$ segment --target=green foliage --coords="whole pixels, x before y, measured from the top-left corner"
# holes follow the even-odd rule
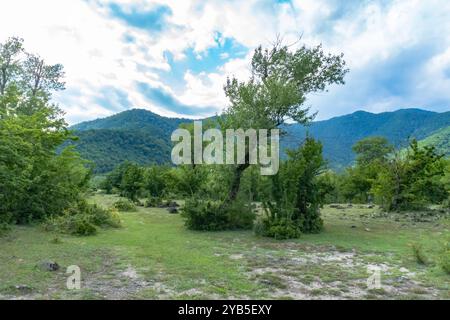
[[[450,155],[450,126],[446,126],[446,127],[440,129],[434,132],[430,135],[424,139],[418,141],[419,146],[423,147],[424,146],[431,146],[431,145],[435,147],[437,152],[446,155],[448,158]]]
[[[116,209],[120,211],[127,212],[133,212],[137,210],[135,205],[134,204],[134,203],[127,199],[123,199],[116,201],[113,206]]]
[[[163,202],[163,199],[159,197],[156,197],[150,196],[145,202],[144,206],[147,208],[156,207],[162,206]]]
[[[328,160],[330,168],[341,172],[345,167],[353,164],[355,157],[352,151],[352,146],[361,139],[372,136],[381,136],[387,138],[396,148],[402,148],[410,137],[427,140],[418,144],[435,144],[439,153],[449,154],[448,142],[446,129],[450,120],[450,112],[438,113],[416,109],[403,109],[393,112],[375,114],[359,111],[355,113],[322,121],[312,122],[306,127],[300,124],[290,124],[281,127],[288,133],[281,137],[281,153],[284,157],[284,150],[297,148],[308,134],[323,143],[324,158]],[[170,135],[180,124],[191,120],[161,117],[146,110],[129,110],[108,118],[82,123],[71,128],[80,139],[70,142],[83,157],[95,163],[94,173],[106,173],[111,171],[116,167],[127,160],[145,166],[155,164],[171,164],[171,148]],[[441,128],[444,132],[435,132]]]
[[[389,143],[387,139],[383,137],[369,137],[356,142],[352,149],[357,156],[356,159],[358,165],[362,167],[368,166],[376,162],[381,162],[385,161],[386,157],[393,151],[393,147]]]
[[[330,188],[321,181],[319,177],[323,172],[325,166],[325,162],[322,156],[322,147],[320,143],[309,137],[303,146],[297,150],[288,152],[289,158],[286,162],[281,165],[279,174],[272,178],[273,186],[272,185],[273,202],[269,201],[264,202],[265,215],[262,219],[261,224],[263,228],[261,234],[270,235],[277,235],[277,237],[292,236],[298,236],[302,233],[316,233],[321,231],[323,227],[323,222],[320,216],[320,208],[325,201],[325,197]]]
[[[410,147],[406,155],[396,154],[385,166],[381,167],[377,177],[372,188],[373,192],[385,209],[389,211],[411,209],[420,209],[429,203],[440,203],[448,198],[448,192],[445,185],[442,180],[445,175],[445,162],[442,155],[436,153],[434,146],[419,147],[417,140],[411,140]]]
[[[261,236],[274,238],[277,240],[296,239],[301,236],[301,232],[300,228],[290,221],[289,220],[283,219],[271,222],[271,221],[264,219],[258,221],[255,225],[254,229],[256,234]]]
[[[82,236],[92,235],[97,233],[97,227],[112,227],[117,228],[121,226],[121,222],[117,213],[111,210],[106,210],[95,205],[91,205],[84,201],[79,201],[76,205],[67,209],[63,215],[48,217],[44,223],[44,228],[46,231],[50,231]]]
[[[439,264],[444,271],[448,274],[450,275],[450,241],[447,241],[444,246],[442,251],[439,257]]]
[[[133,201],[138,201],[138,196],[142,188],[143,182],[143,169],[135,164],[129,164],[123,174],[120,185],[121,195]]]
[[[185,224],[189,229],[205,231],[214,231],[240,229],[251,229],[252,227],[255,216],[252,205],[241,202],[237,202],[225,210],[222,201],[201,200],[196,198],[187,199],[182,209],[182,215],[185,219]]]
[[[413,255],[416,260],[419,264],[427,265],[429,262],[427,257],[424,252],[422,245],[415,243],[413,244],[412,245],[412,249]]]
[[[0,45],[0,68],[3,74],[0,84],[0,216],[7,216],[10,223],[27,223],[33,220],[43,219],[47,216],[61,214],[79,200],[86,189],[90,178],[90,169],[88,163],[84,161],[70,148],[60,149],[61,144],[72,137],[62,116],[61,110],[50,101],[52,91],[64,89],[64,85],[60,80],[63,74],[61,65],[47,66],[41,58],[27,54],[23,55],[22,40],[13,38]]]

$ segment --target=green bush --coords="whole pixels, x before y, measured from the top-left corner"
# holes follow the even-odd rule
[[[0,236],[2,236],[8,232],[11,228],[10,224],[9,224],[5,222],[1,222],[0,225]]]
[[[79,201],[77,205],[66,210],[63,215],[47,218],[44,224],[44,229],[47,231],[51,231],[75,235],[86,236],[95,234],[97,231],[97,227],[112,227],[116,228],[121,226],[120,218],[116,211],[112,210],[106,210],[95,205],[91,205],[84,201]]]
[[[145,207],[149,208],[153,208],[161,206],[163,203],[163,202],[162,198],[158,197],[150,196],[145,202]]]
[[[270,237],[274,238],[278,240],[293,239],[299,238],[302,234],[300,228],[291,221],[285,220],[287,219],[282,219],[274,221],[269,221],[266,217],[258,220],[255,224],[254,230],[257,235],[266,237]]]
[[[267,237],[271,237],[279,240],[300,238],[302,231],[302,225],[300,219],[294,219],[291,209],[276,207],[269,203],[265,203],[264,208],[265,212],[257,221],[255,224],[254,230],[257,235]]]
[[[49,231],[58,232],[68,234],[83,236],[93,235],[97,233],[97,227],[90,221],[89,217],[83,214],[77,214],[73,215],[67,214],[63,215],[49,218],[45,221],[44,226],[44,230]]]
[[[424,254],[422,245],[415,243],[412,246],[412,248],[413,254],[416,260],[419,264],[427,265],[428,263],[428,259],[425,254]]]
[[[235,203],[231,206],[227,206],[227,210],[223,209],[223,203],[219,201],[192,199],[188,199],[182,209],[182,215],[185,219],[185,223],[188,228],[193,230],[210,231],[214,231],[238,229],[249,229],[252,227],[255,216],[252,206],[244,203]]]
[[[132,212],[137,210],[135,205],[134,204],[134,203],[127,199],[121,199],[114,203],[113,207],[118,210],[120,211],[127,212]]]

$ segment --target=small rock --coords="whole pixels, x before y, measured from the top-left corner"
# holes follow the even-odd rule
[[[29,286],[27,285],[23,285],[22,284],[14,286],[14,289],[24,294],[31,293],[33,289]]]
[[[368,232],[372,231],[368,228],[365,228],[366,233],[367,232]]]
[[[59,270],[60,266],[55,262],[49,261],[43,261],[37,266],[43,271],[55,271]]]

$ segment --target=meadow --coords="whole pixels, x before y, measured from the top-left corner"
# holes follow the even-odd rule
[[[450,218],[445,213],[429,215],[414,213],[387,217],[379,208],[365,205],[327,205],[321,210],[325,228],[322,233],[302,235],[299,239],[282,241],[258,237],[251,231],[200,232],[187,230],[180,215],[168,213],[167,209],[138,207],[136,212],[120,212],[123,227],[115,229],[101,229],[96,236],[81,237],[45,232],[41,225],[15,226],[0,239],[0,299],[450,299],[450,278],[438,264],[443,248],[449,241]],[[77,264],[81,269],[81,290],[67,290],[66,285],[66,267]],[[95,194],[88,200],[104,207],[111,207],[119,198],[114,195]],[[380,270],[381,289],[368,289],[367,279],[375,268]],[[37,266],[43,261],[55,261],[61,268],[56,271],[44,271]],[[426,261],[420,261],[412,248],[418,248]]]

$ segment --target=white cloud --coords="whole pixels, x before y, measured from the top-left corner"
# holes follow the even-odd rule
[[[0,42],[15,34],[24,38],[27,50],[38,53],[50,63],[62,63],[65,67],[68,91],[55,95],[71,123],[108,115],[119,110],[123,99],[117,93],[105,94],[101,89],[111,87],[126,93],[129,103],[121,108],[144,107],[163,115],[174,116],[179,115],[152,102],[136,89],[136,84],[142,82],[170,93],[183,104],[200,107],[213,106],[217,112],[227,104],[222,88],[227,75],[234,75],[244,80],[249,74],[248,66],[253,48],[260,44],[267,45],[280,33],[287,43],[294,43],[302,33],[302,42],[312,45],[323,43],[325,50],[336,53],[343,52],[351,70],[346,87],[332,87],[329,93],[312,96],[309,102],[314,109],[319,109],[321,118],[350,112],[362,108],[373,111],[390,110],[394,108],[416,106],[435,108],[449,108],[450,100],[449,59],[450,53],[450,2],[443,0],[342,1],[334,0],[295,0],[279,4],[266,0],[232,1],[124,0],[1,0],[0,5]],[[186,58],[185,50],[192,47],[201,64],[206,49],[217,46],[216,38],[218,33],[224,38],[232,38],[238,43],[250,49],[246,56],[229,60],[228,53],[222,53],[218,59],[219,68],[209,73],[186,70],[183,78],[184,88],[175,90],[171,83],[163,83],[161,72],[172,72],[165,53],[170,52],[175,60],[182,61]],[[396,95],[383,90],[372,91],[374,71],[412,50],[428,50],[432,56],[420,61],[423,65],[417,66],[417,79],[410,80],[410,93],[406,96]],[[171,12],[162,31],[154,32],[134,27],[119,19],[112,18],[108,9],[110,3],[120,4],[125,12],[153,10],[158,5],[170,6]],[[111,107],[103,106],[97,102],[102,98],[111,101]],[[448,106],[437,107],[438,98]],[[135,41],[126,41],[127,36]]]

